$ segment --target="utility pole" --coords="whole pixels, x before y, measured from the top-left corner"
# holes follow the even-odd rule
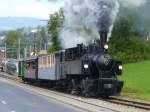
[[[44,48],[45,46],[45,50],[47,50],[47,43],[43,44],[45,45]]]
[[[27,56],[27,48],[24,48],[24,58],[28,57]]]
[[[41,40],[40,41],[40,47],[39,51],[43,50],[42,49]]]
[[[29,53],[30,51],[30,55],[31,57],[32,48],[30,44]]]
[[[36,54],[36,47],[35,36],[35,32],[34,34],[34,57]]]
[[[32,49],[34,49],[33,53],[34,51],[34,57],[36,54],[36,37],[37,29],[35,29],[30,32],[32,32],[34,37],[33,38],[34,44],[34,48]]]
[[[20,42],[21,40],[19,38],[18,43],[18,58],[20,61],[21,56],[20,58]]]
[[[5,62],[7,58],[7,44],[5,42]]]

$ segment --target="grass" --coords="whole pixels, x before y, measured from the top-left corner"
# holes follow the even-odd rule
[[[142,62],[129,64],[124,65],[124,72],[122,76],[121,75],[120,79],[124,80],[125,84],[122,92],[122,96],[127,96],[133,98],[145,100],[150,101],[150,61],[146,61]]]

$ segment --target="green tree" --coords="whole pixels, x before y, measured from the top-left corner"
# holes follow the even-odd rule
[[[127,38],[111,38],[109,42],[110,49],[109,50],[112,55],[117,59],[119,59],[123,61],[125,63],[136,62],[144,60],[146,60],[150,59],[150,53],[149,55],[150,49],[150,45],[146,44],[142,38],[135,36],[131,36]]]
[[[139,34],[136,28],[136,17],[137,19],[139,15],[138,14],[136,8],[126,8],[122,7],[120,10],[119,16],[118,17],[114,25],[114,27],[112,33],[112,37],[116,37],[127,38],[131,36],[132,34],[132,36],[135,35],[135,36],[139,35]]]
[[[46,28],[42,26],[40,26],[37,28],[36,39],[37,49],[40,50],[44,50],[47,44],[48,35],[47,32]]]
[[[26,40],[20,32],[16,31],[11,31],[7,32],[7,33],[5,37],[4,42],[6,43],[7,49],[7,57],[10,58],[17,58],[18,56],[18,52],[19,44],[20,42],[20,51],[21,55],[25,55],[23,54],[24,52],[24,48],[26,47],[27,41]]]
[[[134,62],[150,59],[150,53],[149,55],[150,49],[150,45],[149,45],[145,42],[143,38],[141,38],[142,36],[141,32],[138,31],[139,27],[137,27],[137,23],[139,20],[138,21],[139,16],[139,12],[136,11],[139,11],[135,8],[131,8],[121,7],[120,11],[119,16],[116,21],[114,25],[114,28],[112,32],[112,38],[110,38],[109,44],[110,48],[110,52],[116,59],[120,59],[121,60],[125,63]]]
[[[48,24],[48,31],[51,37],[52,45],[49,49],[49,52],[56,51],[61,49],[60,43],[58,38],[59,34],[59,32],[63,24],[64,19],[63,10],[62,8],[59,10],[60,11],[53,14],[51,14],[50,17]]]
[[[47,39],[48,37],[46,29],[43,27],[42,27],[40,32],[41,34],[41,40],[42,40],[41,44],[41,48],[44,49],[46,49],[44,48],[48,46],[46,46],[47,44]]]

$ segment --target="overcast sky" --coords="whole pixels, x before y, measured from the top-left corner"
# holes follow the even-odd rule
[[[62,5],[63,7],[63,0],[0,0],[0,17],[7,16],[14,17],[18,16],[16,17],[33,17],[47,19],[49,18],[49,14],[53,13],[58,10]]]

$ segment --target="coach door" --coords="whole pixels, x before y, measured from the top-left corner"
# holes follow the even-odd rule
[[[61,54],[57,53],[55,55],[55,67],[56,79],[59,80],[60,79],[61,71],[60,59],[60,55]]]

